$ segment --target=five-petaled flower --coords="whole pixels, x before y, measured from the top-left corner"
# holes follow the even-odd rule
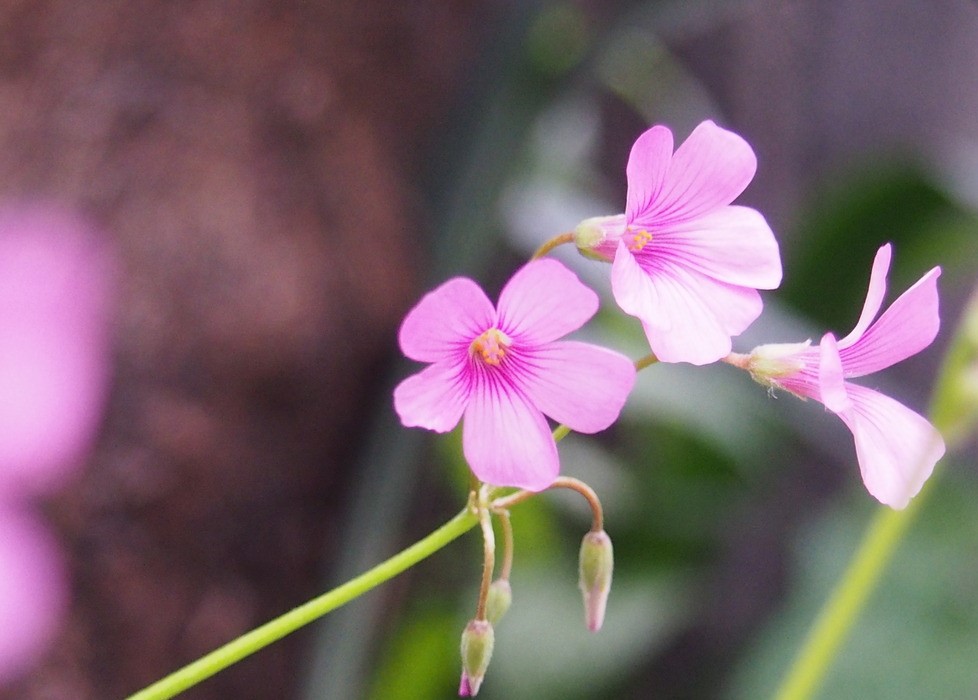
[[[731,351],[731,337],[741,334],[761,313],[762,303],[758,289],[774,289],[780,284],[782,272],[778,247],[771,230],[762,215],[752,208],[730,204],[750,183],[756,169],[756,158],[750,146],[739,136],[705,120],[673,154],[672,132],[664,126],[654,126],[641,135],[632,147],[626,169],[627,194],[625,214],[587,219],[575,229],[575,242],[583,254],[613,262],[611,278],[613,294],[623,311],[640,319],[653,352],[660,361],[708,364],[724,357]]]
[[[425,296],[407,315],[398,334],[403,353],[413,360],[431,363],[426,369],[404,380],[394,391],[394,406],[404,425],[442,432],[452,430],[463,416],[463,452],[472,471],[483,482],[538,491],[549,487],[559,472],[557,449],[545,415],[579,432],[592,433],[605,429],[616,420],[633,385],[636,372],[628,357],[588,343],[558,339],[582,326],[598,310],[598,296],[560,263],[546,258],[528,263],[507,282],[495,307],[475,282],[466,278],[452,278]]]
[[[761,345],[748,355],[732,355],[727,361],[748,369],[756,380],[774,389],[783,389],[802,397],[818,400],[842,419],[853,435],[862,478],[869,492],[881,502],[897,509],[905,507],[918,492],[946,450],[942,437],[926,419],[893,399],[874,390],[848,382],[848,378],[864,376],[886,368],[923,350],[934,340],[939,328],[937,281],[941,268],[935,267],[903,294],[873,323],[885,296],[887,275],[891,258],[891,249],[888,243],[876,255],[864,307],[854,330],[839,341],[830,333],[825,334],[816,348],[809,343]]]

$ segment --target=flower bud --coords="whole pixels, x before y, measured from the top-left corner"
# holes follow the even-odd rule
[[[590,631],[598,631],[602,625],[613,574],[613,550],[611,538],[602,530],[597,532],[591,531],[586,534],[581,544],[579,566],[579,586],[582,592],[587,626]]]
[[[469,621],[462,635],[461,644],[462,673],[459,691],[460,697],[477,696],[480,687],[491,658],[494,642],[494,633],[492,625],[486,620],[476,620]]]
[[[593,217],[580,222],[574,230],[574,242],[580,253],[586,257],[606,262],[613,261],[618,241],[626,231],[625,215],[620,215]]]
[[[507,579],[498,579],[489,586],[488,596],[486,606],[486,615],[489,622],[494,625],[499,621],[508,610],[512,601],[512,592],[510,584]]]

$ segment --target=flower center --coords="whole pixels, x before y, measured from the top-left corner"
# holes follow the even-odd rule
[[[500,365],[512,341],[506,334],[495,328],[491,328],[476,338],[470,345],[470,354],[479,356],[486,365],[496,366]]]
[[[629,234],[630,234],[626,240],[631,239],[627,244],[628,249],[634,252],[640,252],[652,239],[652,234],[644,229],[638,231],[629,230]]]

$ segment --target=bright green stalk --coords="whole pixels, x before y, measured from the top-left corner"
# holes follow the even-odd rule
[[[166,700],[206,679],[240,660],[291,633],[385,582],[439,550],[478,524],[478,517],[467,508],[451,520],[418,542],[361,575],[232,641],[131,696],[128,700]]]

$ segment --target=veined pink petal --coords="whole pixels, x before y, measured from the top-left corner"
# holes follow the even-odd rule
[[[57,548],[45,528],[28,515],[15,511],[5,504],[0,504],[0,615],[0,686],[29,669],[43,653],[53,637],[66,606],[67,594],[63,568]]]
[[[858,321],[856,325],[848,335],[839,341],[839,347],[843,349],[857,342],[876,316],[885,297],[887,274],[890,266],[892,250],[891,245],[887,243],[879,249],[874,259],[866,300]]]
[[[837,414],[850,409],[851,403],[846,391],[846,384],[843,378],[843,367],[836,341],[831,333],[824,335],[820,344],[819,381],[819,392],[821,402],[830,410]]]
[[[939,267],[930,271],[896,300],[875,323],[865,330],[856,342],[841,351],[846,377],[852,377],[866,375],[888,367],[921,351],[932,343],[940,328],[937,281],[941,271]]]
[[[445,362],[432,364],[422,371],[403,380],[394,390],[394,407],[405,427],[420,427],[440,432],[446,432],[452,430],[461,418],[469,398],[469,383],[464,366]]]
[[[635,382],[635,367],[627,357],[602,347],[573,341],[561,341],[534,349],[532,356],[521,362],[520,378],[525,384],[529,400],[546,415],[578,432],[592,433],[607,429],[617,418]]]
[[[472,471],[481,481],[498,486],[509,486],[539,491],[551,486],[559,471],[559,465],[556,447],[551,431],[542,413],[517,391],[491,382],[486,382],[474,394],[465,412],[463,424],[463,452]]]
[[[756,170],[756,158],[750,146],[739,135],[721,128],[711,121],[705,121],[696,127],[684,143],[680,145],[673,156],[662,187],[648,208],[628,220],[630,224],[660,228],[677,222],[700,217],[732,202],[749,184]]]
[[[731,336],[738,335],[758,317],[762,309],[762,303],[757,290],[725,284],[679,266],[661,260],[659,270],[644,270],[624,245],[620,243],[612,269],[612,288],[617,302],[624,311],[639,318],[643,322],[652,350],[662,362],[687,362],[697,365],[712,363],[729,354],[731,347]]]
[[[463,345],[467,347],[468,343],[493,325],[495,321],[495,311],[493,305],[479,286],[469,278],[453,278],[425,295],[404,319],[399,332],[399,343],[404,354],[411,359],[423,362],[435,362],[449,358]]]
[[[652,241],[642,250],[652,256],[662,256],[707,276],[730,284],[758,289],[776,289],[781,282],[782,270],[778,245],[770,228],[762,215],[753,209],[732,204],[692,221],[680,222],[667,229],[654,231]]]
[[[538,343],[550,342],[580,328],[597,311],[599,303],[597,295],[580,281],[574,273],[554,259],[541,259],[530,262],[514,274],[501,293],[498,306],[498,322],[500,330],[512,337],[521,337],[525,342]]]
[[[923,417],[891,398],[867,388],[847,383],[848,393],[853,405],[851,409],[839,414],[853,434],[862,478],[869,492],[882,503],[897,509],[903,509],[919,491],[932,472],[935,465],[945,452],[944,442],[937,430]]]
[[[657,125],[652,127],[639,136],[632,147],[626,168],[627,192],[625,214],[629,221],[634,220],[650,209],[659,197],[669,171],[673,155],[673,135],[667,127]]]

